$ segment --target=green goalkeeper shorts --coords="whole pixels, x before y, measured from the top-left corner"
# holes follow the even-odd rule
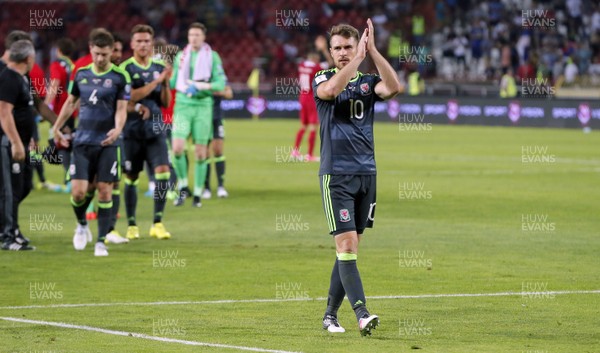
[[[201,101],[197,104],[192,105],[183,103],[176,102],[174,108],[172,131],[172,138],[177,139],[182,139],[187,140],[191,133],[194,144],[207,145],[209,140],[212,135],[212,123],[213,107],[212,100],[207,99]]]

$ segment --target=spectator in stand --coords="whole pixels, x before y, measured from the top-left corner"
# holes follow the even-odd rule
[[[486,35],[486,31],[485,22],[481,21],[480,19],[476,18],[473,22],[470,33],[471,60],[469,65],[471,72],[471,77],[474,78],[481,76],[480,72],[481,60],[483,56],[484,44],[484,38]]]
[[[446,8],[445,4],[443,0],[438,0],[436,3],[435,8],[436,28],[440,28],[444,25],[446,24]]]
[[[576,65],[571,57],[568,57],[566,61],[567,63],[565,67],[564,72],[565,84],[570,85],[575,84],[579,73],[577,65]]]
[[[451,27],[453,31],[464,34],[470,40],[466,47],[465,59],[470,79],[498,79],[502,74],[500,68],[494,75],[496,55],[495,42],[501,39],[511,51],[502,56],[504,63],[498,67],[512,66],[515,73],[534,51],[538,53],[540,66],[551,71],[558,57],[547,53],[562,47],[563,38],[571,38],[578,46],[568,48],[565,55],[572,56],[581,75],[596,56],[600,55],[600,12],[598,1],[580,0],[549,1],[517,0],[439,0],[423,2],[393,0],[383,1],[344,1],[344,5],[352,3],[348,12],[335,0],[322,3],[315,2],[303,7],[299,19],[307,19],[310,25],[307,31],[285,31],[266,15],[280,9],[274,4],[249,5],[245,3],[218,1],[211,5],[200,5],[188,0],[165,0],[157,2],[153,0],[147,7],[132,3],[125,5],[123,11],[131,21],[152,23],[158,35],[163,36],[174,42],[179,38],[184,43],[188,25],[195,19],[189,16],[197,11],[211,9],[215,15],[207,19],[209,28],[225,34],[235,27],[251,35],[242,39],[248,46],[260,48],[255,55],[267,58],[267,63],[263,68],[269,78],[281,77],[299,60],[298,55],[308,49],[303,45],[309,42],[310,37],[322,32],[323,19],[329,17],[353,19],[355,11],[372,17],[376,29],[378,45],[388,43],[389,59],[398,60],[398,41],[414,40],[413,45],[420,45],[432,41],[431,51],[439,69],[436,74],[448,80],[453,80],[456,69],[453,43],[445,41],[447,48],[432,38],[446,36]],[[66,22],[74,25],[101,22],[103,13],[91,11],[84,13],[69,2],[62,16]],[[540,17],[530,14],[532,20],[554,20],[555,24],[548,28],[537,26],[526,28],[522,25],[523,10],[549,11]],[[40,57],[44,57],[50,43],[54,42],[55,31],[38,31],[35,36],[36,51]],[[232,82],[239,82],[249,76],[248,68],[243,65],[234,65],[228,73]],[[217,45],[225,62],[235,62],[237,53],[229,43],[223,41]],[[13,8],[5,8],[3,13],[9,28],[17,26],[19,16]],[[588,42],[590,52],[579,53],[579,45]],[[83,44],[82,38],[73,37],[74,42]],[[403,31],[403,38],[393,35],[398,31]],[[517,48],[518,62],[511,48]],[[85,64],[92,63],[89,57],[84,60]],[[399,63],[392,63],[395,68],[399,69]],[[226,12],[222,4],[228,4]],[[431,29],[421,32],[421,28]]]
[[[578,49],[575,55],[576,61],[578,65],[578,70],[581,75],[587,75],[591,64],[592,54],[588,42],[582,42],[578,44]]]
[[[523,80],[532,79],[536,79],[537,65],[537,59],[536,55],[532,55],[526,62],[519,66],[516,77],[519,83]]]
[[[567,10],[569,17],[568,22],[570,30],[570,34],[579,34],[579,28],[583,25],[582,16],[582,0],[567,0],[566,3]]]
[[[500,41],[501,45],[500,52],[501,68],[503,72],[507,72],[508,68],[512,68],[511,52],[512,52],[510,44],[508,41],[504,39]]]
[[[423,94],[425,90],[425,83],[418,71],[419,70],[411,69],[412,72],[408,75],[408,94],[411,96],[417,96]]]
[[[454,38],[452,42],[453,47],[456,66],[455,77],[459,78],[463,78],[466,64],[466,49],[469,43],[468,39],[462,33],[458,33]]]
[[[425,34],[425,21],[424,17],[420,14],[417,14],[412,16],[412,34],[413,44],[417,46],[419,46],[423,43]]]
[[[503,3],[499,0],[493,0],[489,2],[488,3],[488,9],[489,23],[493,26],[499,23],[503,18],[504,11],[504,7]]]
[[[593,33],[597,33],[600,29],[600,4],[595,5],[595,10],[591,18],[591,32]]]
[[[500,98],[512,98],[516,97],[518,92],[516,83],[513,75],[513,71],[512,67],[508,67],[500,82]]]

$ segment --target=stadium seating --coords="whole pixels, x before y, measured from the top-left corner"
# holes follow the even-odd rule
[[[490,32],[484,57],[489,57],[497,39],[490,34],[496,29],[492,17],[497,15],[499,9],[508,28],[510,45],[515,46],[524,29],[516,25],[515,18],[520,15],[519,9],[506,7],[497,0],[478,1],[468,0],[451,5],[447,2],[427,3],[373,0],[366,2],[356,1],[352,2],[335,0],[320,2],[308,0],[279,0],[260,2],[241,0],[210,1],[199,3],[188,0],[150,0],[140,3],[107,0],[102,2],[71,1],[25,2],[10,1],[3,6],[0,36],[16,28],[36,33],[39,65],[47,69],[51,43],[62,35],[74,39],[78,45],[80,54],[86,53],[86,37],[92,27],[101,26],[118,33],[126,39],[130,29],[135,23],[148,23],[154,26],[157,35],[181,47],[186,44],[186,26],[197,19],[208,26],[208,42],[221,56],[230,82],[245,82],[256,63],[260,62],[268,80],[274,81],[276,77],[288,76],[295,72],[296,64],[308,49],[316,35],[325,33],[332,24],[346,22],[362,30],[366,18],[377,13],[382,21],[377,30],[383,37],[379,39],[381,53],[387,53],[387,39],[391,31],[401,30],[405,40],[414,45],[411,17],[415,14],[422,14],[425,18],[426,36],[424,45],[433,53],[436,65],[434,69],[421,71],[427,79],[445,78],[444,73],[452,73],[454,81],[486,81],[493,83],[501,74],[501,69],[482,65],[470,65],[471,53],[470,22],[472,18],[480,18]],[[582,38],[589,43],[592,51],[591,59],[579,65],[586,68],[600,61],[600,21],[594,20],[592,30],[570,17],[566,9],[552,9],[551,15],[557,21],[556,28],[564,27],[569,38]],[[454,58],[442,58],[440,45],[448,44],[453,31],[461,31],[467,35],[470,44],[466,46],[466,74],[456,77]],[[300,17],[308,19],[307,26],[287,27],[277,23],[277,11],[302,11]],[[46,18],[61,20],[61,25],[54,28],[32,26],[31,20],[37,14],[45,14]],[[527,53],[539,52],[543,49],[538,42],[547,34],[541,29],[534,29],[532,33],[536,37]],[[600,6],[584,3],[583,13],[592,18],[591,13],[600,20]],[[562,35],[557,49],[566,51],[566,37]],[[547,75],[562,71],[547,67]],[[125,45],[125,56],[129,54],[128,45]],[[562,11],[563,16],[557,16],[555,12]],[[441,40],[433,40],[437,35]],[[592,77],[591,82],[599,81]],[[408,68],[401,65],[399,69]]]

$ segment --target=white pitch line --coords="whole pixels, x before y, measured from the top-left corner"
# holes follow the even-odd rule
[[[408,295],[390,296],[380,296],[366,297],[369,299],[411,299],[434,298],[443,298],[466,297],[486,297],[509,296],[517,296],[540,295],[556,295],[579,294],[600,294],[600,290],[576,290],[574,291],[550,291],[528,292],[508,292],[486,293],[443,294]]]
[[[271,353],[300,353],[280,350],[275,350],[252,347],[230,345],[222,344],[201,342],[167,338],[166,337],[154,336],[144,334],[129,332],[112,330],[88,326],[82,325],[77,325],[65,323],[33,320],[9,317],[0,317],[1,320],[11,321],[15,322],[56,327],[83,330],[121,336],[132,337],[163,342],[176,343],[193,346],[201,346],[219,348],[233,349],[247,351]]]
[[[118,306],[149,306],[172,305],[193,305],[216,304],[252,303],[290,302],[299,301],[322,300],[327,299],[323,297],[315,298],[302,298],[294,299],[293,298],[287,299],[252,299],[230,300],[197,301],[186,301],[156,302],[126,302],[104,303],[55,304],[47,305],[12,306],[0,307],[0,309],[27,309],[50,308],[60,308],[83,307],[95,307]]]
[[[252,299],[230,300],[196,301],[147,302],[130,302],[96,303],[62,304],[40,305],[16,306],[8,306],[0,307],[0,309],[34,309],[57,308],[96,307],[123,306],[150,306],[173,305],[194,305],[217,304],[259,303],[299,302],[312,301],[323,301],[327,299],[326,297],[319,297],[315,298],[281,299]],[[552,295],[587,294],[600,294],[600,289],[598,290],[572,290],[554,291],[532,292],[507,292],[485,293],[428,294],[416,295],[402,295],[380,296],[369,296],[366,298],[372,300],[385,299],[414,299],[437,298],[476,297],[520,296],[533,295],[539,294]]]
[[[480,169],[472,170],[442,170],[420,171],[389,171],[385,174],[402,175],[434,176],[438,175],[449,176],[492,175],[521,174],[562,174],[585,173],[596,173],[600,172],[600,168],[596,167],[597,168],[561,169],[530,169],[526,167],[522,169],[498,169],[478,170]]]

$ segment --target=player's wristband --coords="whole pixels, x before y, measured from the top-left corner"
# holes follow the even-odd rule
[[[134,108],[135,112],[139,112],[141,108],[141,104],[140,103],[136,103]]]

